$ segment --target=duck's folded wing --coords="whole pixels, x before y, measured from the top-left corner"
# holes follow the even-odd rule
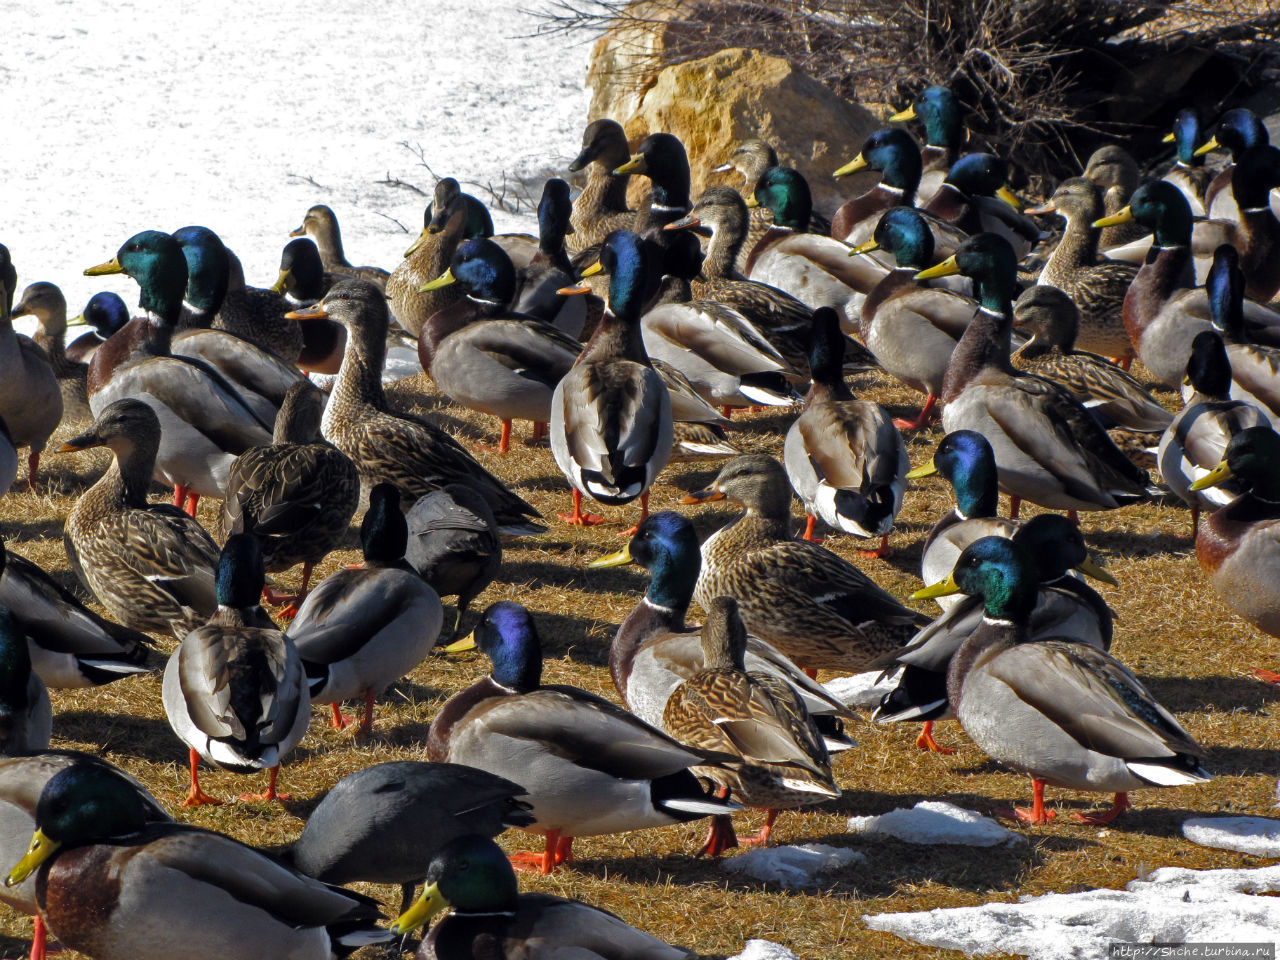
[[[207,613],[217,607],[215,573],[219,558],[218,549],[203,527],[180,509],[167,504],[153,504],[146,511],[133,510],[105,521],[105,534],[112,542],[122,545],[121,560],[142,576],[173,597],[181,606]]]

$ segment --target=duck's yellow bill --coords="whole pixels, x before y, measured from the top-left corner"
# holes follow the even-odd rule
[[[475,634],[473,633],[442,648],[445,652],[452,653],[456,653],[465,652],[476,648]]]
[[[33,834],[32,843],[27,853],[9,873],[5,881],[5,887],[13,887],[27,879],[42,863],[50,857],[60,848],[61,844],[48,838],[42,830],[38,829]]]
[[[685,495],[678,502],[683,505],[693,505],[721,500],[725,498],[725,494],[722,492],[713,488],[708,488]]]
[[[1162,139],[1162,143],[1172,143],[1176,142],[1176,137],[1175,133],[1171,132],[1165,135]]]
[[[279,273],[278,278],[271,288],[275,292],[279,294],[283,294],[292,282],[292,272],[286,269],[282,269]]]
[[[646,159],[642,153],[632,154],[631,159],[613,170],[614,175],[632,174],[631,173],[643,174],[647,172],[647,168]]]
[[[93,276],[110,275],[123,273],[123,269],[117,257],[104,263],[85,269],[83,272],[85,276]]]
[[[430,228],[426,227],[422,231],[419,236],[404,253],[403,256],[407,259],[421,247],[431,232]]]
[[[919,600],[928,599],[957,594],[962,592],[952,574],[943,580],[919,590],[911,595],[911,599]]]
[[[1002,185],[996,192],[996,196],[1017,212],[1022,212],[1023,208],[1023,204],[1008,185]]]
[[[920,280],[936,278],[960,274],[960,270],[955,256],[953,255],[943,261],[916,274],[915,279]]]
[[[851,248],[848,253],[850,257],[869,253],[881,248],[876,240],[870,240],[866,242]]]
[[[1215,136],[1194,151],[1193,156],[1202,156],[1214,150],[1219,149],[1220,145]]]
[[[1234,475],[1226,460],[1222,460],[1209,474],[1193,482],[1189,488],[1193,491],[1200,491],[1223,483],[1233,478]]]
[[[1093,561],[1091,557],[1086,557],[1082,562],[1076,565],[1076,569],[1085,574],[1101,582],[1114,586],[1118,586],[1118,583],[1110,573]]]
[[[889,118],[889,122],[904,122],[916,119],[917,115],[914,109],[914,105],[912,105],[894,114]]]
[[[394,921],[390,929],[398,934],[406,934],[429,922],[435,915],[450,906],[438,888],[438,884],[431,884],[425,888],[418,900],[406,911]]]
[[[833,176],[838,179],[868,167],[868,163],[860,152],[855,158],[834,172]]]
[[[937,468],[932,458],[927,463],[910,471],[906,475],[906,479],[918,479],[934,475],[938,473]]]
[[[1095,228],[1101,228],[1115,226],[1131,222],[1135,220],[1130,206],[1126,206],[1115,214],[1094,221],[1092,225]]]
[[[69,327],[76,326],[85,326],[89,324],[83,313],[68,321],[66,325]]]
[[[596,559],[587,564],[587,568],[606,568],[626,565],[633,562],[628,546],[618,551]]]
[[[753,192],[745,201],[745,205],[749,208],[755,208],[761,205]]]
[[[597,261],[584,269],[580,274],[581,278],[587,278],[602,273],[604,268],[601,261]]]
[[[420,292],[426,292],[446,287],[451,285],[457,281],[449,268],[444,273],[423,285],[419,288]]]

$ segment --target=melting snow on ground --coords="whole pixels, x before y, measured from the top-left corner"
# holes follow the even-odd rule
[[[822,874],[866,861],[865,855],[854,850],[821,844],[798,845],[761,848],[723,860],[722,865],[725,871],[743,875],[789,889],[818,885]]]
[[[1017,903],[990,903],[975,907],[864,916],[867,926],[927,945],[963,951],[969,955],[1018,954],[1037,960],[1087,960],[1106,956],[1106,944],[1114,942],[1217,943],[1275,942],[1280,926],[1280,897],[1266,894],[1280,893],[1280,865],[1255,869],[1193,870],[1167,867],[1154,871],[1147,879],[1130,881],[1125,890],[1101,890],[1025,898]]]
[[[1262,857],[1280,857],[1280,820],[1267,818],[1241,816],[1237,817],[1211,817],[1190,819],[1184,822],[1182,828],[1183,835],[1190,841],[1204,846],[1236,851]]]
[[[743,951],[728,960],[800,960],[793,952],[777,943],[759,939],[752,939],[747,942]]]
[[[1022,842],[1023,838],[989,818],[946,802],[936,801],[921,801],[911,808],[899,808],[883,815],[855,817],[848,819],[848,828],[853,833],[888,836],[915,844],[952,844],[976,846],[1008,845]]]

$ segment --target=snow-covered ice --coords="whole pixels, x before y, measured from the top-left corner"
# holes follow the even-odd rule
[[[976,846],[1008,845],[1022,842],[1023,838],[989,818],[946,802],[938,801],[921,801],[911,808],[899,808],[883,815],[853,817],[848,820],[848,828],[853,833],[888,836],[916,844],[952,844]]]
[[[829,693],[847,706],[863,708],[872,708],[878,705],[882,697],[893,690],[897,683],[896,679],[889,679],[877,684],[877,679],[883,671],[876,670],[843,677],[834,678],[824,684]]]
[[[800,960],[791,950],[776,943],[760,939],[748,940],[742,952],[728,959],[732,960]]]
[[[112,289],[136,304],[137,288],[127,277],[83,277],[84,268],[108,260],[133,232],[201,224],[215,230],[243,261],[249,283],[267,285],[275,280],[281,249],[309,206],[325,202],[337,211],[349,260],[393,268],[421,227],[425,196],[377,181],[398,178],[430,192],[435,181],[412,150],[419,146],[434,173],[501,187],[502,176],[532,178],[535,205],[543,174],[564,171],[579,149],[589,103],[584,84],[590,38],[534,37],[543,0],[477,0],[446,6],[409,0],[371,0],[363,3],[263,4],[254,0],[194,2],[45,0],[6,6],[0,125],[7,133],[0,159],[0,241],[9,246],[22,286],[41,279],[61,285],[73,316],[96,290]],[[535,220],[493,210],[498,230],[528,230]],[[463,185],[489,204],[484,189]]]
[[[817,885],[821,874],[866,861],[865,855],[854,850],[821,844],[805,844],[761,848],[721,861],[725,871],[744,875],[789,889]]]
[[[1019,954],[1038,960],[1093,960],[1107,955],[1106,944],[1114,942],[1178,943],[1197,942],[1275,942],[1280,926],[1280,897],[1269,895],[1280,891],[1280,865],[1254,869],[1193,870],[1181,868],[1162,868],[1120,890],[1109,889],[1025,898],[1015,903],[989,903],[980,906],[864,916],[867,926],[924,944],[962,951],[970,955]]]
[[[1182,824],[1183,835],[1189,840],[1200,845],[1245,853],[1263,857],[1280,857],[1280,819],[1241,816],[1237,817],[1206,817],[1189,819]]]

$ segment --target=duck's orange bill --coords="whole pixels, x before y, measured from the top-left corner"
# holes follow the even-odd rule
[[[317,305],[310,307],[305,307],[298,310],[288,312],[284,315],[286,319],[298,320],[319,319],[325,319],[330,316],[321,307]]]
[[[686,495],[679,500],[679,503],[685,505],[691,505],[716,501],[721,500],[725,498],[725,494],[721,491],[711,488],[707,488]]]

